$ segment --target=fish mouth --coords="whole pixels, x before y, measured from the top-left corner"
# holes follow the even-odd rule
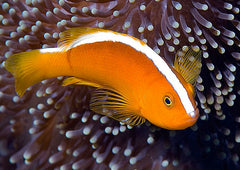
[[[171,130],[183,130],[194,125],[196,122],[199,116],[199,112],[198,108],[195,108],[193,112],[195,113],[193,114],[195,115],[191,116],[188,114],[186,114],[182,117],[176,117],[174,121],[172,122],[175,122],[175,125],[170,127],[171,126],[167,126],[164,128]]]
[[[182,130],[192,126],[195,124],[199,116],[199,109],[197,108],[195,108],[194,111],[190,112],[187,117],[183,118],[183,122],[184,122],[183,124],[179,125],[179,130]]]

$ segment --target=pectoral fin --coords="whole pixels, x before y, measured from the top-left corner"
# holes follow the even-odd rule
[[[91,110],[97,113],[105,115],[119,121],[129,125],[137,125],[141,124],[145,122],[145,118],[142,117],[130,109],[129,110],[128,100],[118,93],[115,92],[107,89],[97,89],[91,98],[90,106]]]
[[[202,54],[200,49],[195,47],[192,47],[184,46],[182,49],[177,52],[175,56],[174,67],[176,71],[178,71],[187,82],[194,85],[201,71],[201,66],[202,66],[201,62],[201,58]]]

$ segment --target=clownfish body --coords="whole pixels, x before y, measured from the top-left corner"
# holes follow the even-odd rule
[[[63,32],[56,48],[49,48],[30,51],[12,55],[5,61],[5,68],[15,76],[15,90],[21,97],[27,88],[43,80],[60,76],[70,76],[63,81],[64,86],[72,84],[81,85],[87,85],[97,87],[91,98],[90,107],[93,111],[110,117],[130,125],[135,125],[142,124],[146,119],[156,126],[168,129],[184,129],[193,125],[196,121],[199,115],[194,98],[194,90],[193,86],[200,72],[201,59],[200,52],[192,49],[194,48],[185,47],[176,55],[174,64],[175,69],[167,63],[164,59],[160,57],[149,47],[142,41],[128,35],[100,29],[82,27],[84,28],[73,28]]]

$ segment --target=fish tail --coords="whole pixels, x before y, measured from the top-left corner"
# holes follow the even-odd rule
[[[6,60],[5,64],[5,68],[14,76],[15,80],[15,90],[20,97],[22,97],[25,92],[27,88],[45,79],[52,78],[52,75],[47,74],[52,70],[49,70],[50,66],[51,68],[51,63],[49,57],[51,58],[51,55],[57,54],[55,53],[43,53],[39,50],[31,50],[33,51],[29,51],[16,54],[12,55]]]

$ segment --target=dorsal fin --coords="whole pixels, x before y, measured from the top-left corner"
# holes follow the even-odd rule
[[[60,34],[60,38],[61,37],[58,42],[58,48],[59,48],[64,51],[65,51],[72,48],[73,47],[77,44],[79,43],[79,39],[82,38],[83,38],[84,41],[84,36],[91,34],[93,34],[99,32],[105,32],[111,33],[116,35],[120,35],[130,37],[134,40],[141,43],[143,45],[147,44],[143,41],[131,36],[131,35],[120,33],[114,32],[110,30],[106,30],[98,28],[84,27],[75,27],[77,28],[72,28],[65,31]],[[115,40],[118,41],[118,39]],[[110,36],[112,35],[107,35]]]
[[[63,49],[63,51],[68,49],[72,47],[74,45],[74,41],[80,37],[85,35],[88,34],[97,32],[101,31],[101,32],[105,31],[106,32],[107,30],[100,29],[98,28],[82,27],[77,27],[75,28],[71,28],[67,30],[62,32],[61,34],[60,32],[60,38],[57,44],[58,47]]]
[[[177,72],[181,74],[184,79],[189,83],[193,85],[195,84],[198,77],[201,71],[201,65],[202,67],[201,60],[202,53],[201,50],[197,47],[191,47],[185,46],[177,52],[175,56],[174,67]]]
[[[145,118],[142,117],[133,111],[129,109],[128,105],[128,101],[123,96],[116,92],[106,89],[102,89],[98,89],[97,88],[91,98],[90,107],[91,110],[97,113],[105,115],[126,124],[134,126],[135,125],[139,125],[145,122]]]

